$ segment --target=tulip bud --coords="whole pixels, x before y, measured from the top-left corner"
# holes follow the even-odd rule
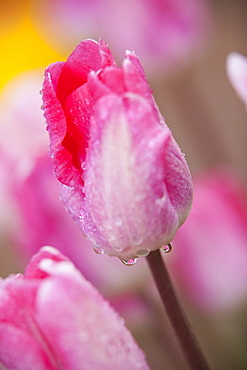
[[[157,107],[140,62],[134,53],[127,52],[121,68],[117,67],[110,51],[103,41],[97,43],[91,40],[86,40],[81,42],[65,63],[54,63],[46,71],[43,89],[44,111],[51,142],[50,149],[56,176],[63,184],[61,195],[63,202],[86,236],[90,238],[100,251],[124,260],[128,260],[145,255],[171,242],[179,226],[186,220],[191,206],[192,196],[192,180],[185,159]]]

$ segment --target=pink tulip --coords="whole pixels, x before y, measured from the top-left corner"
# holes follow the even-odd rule
[[[239,53],[233,52],[228,55],[227,60],[227,73],[230,81],[240,98],[245,104],[247,107],[247,58]]]
[[[189,218],[177,234],[174,240],[174,247],[171,259],[173,271],[173,275],[176,279],[182,292],[195,304],[205,310],[216,310],[229,309],[247,300],[247,194],[246,190],[234,172],[226,170],[216,170],[194,180],[194,199],[192,208]]]
[[[72,263],[55,249],[50,247],[44,247],[33,258],[27,267],[24,276],[20,274],[12,276],[0,282],[0,363],[8,369],[23,370],[39,370],[58,369],[63,370],[98,369],[149,369],[144,355],[118,315],[95,289],[75,268]]]
[[[186,219],[190,209],[192,197],[192,183],[190,173],[183,155],[160,114],[155,103],[138,58],[133,53],[127,52],[121,68],[117,67],[109,49],[102,40],[99,44],[91,40],[84,40],[75,50],[66,62],[59,62],[50,66],[46,71],[43,89],[44,112],[50,136],[50,151],[56,176],[63,185],[62,198],[66,206],[83,231],[101,251],[124,260],[146,255],[172,240],[178,228]]]

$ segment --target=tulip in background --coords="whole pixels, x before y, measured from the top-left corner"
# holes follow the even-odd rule
[[[192,209],[187,221],[174,237],[174,249],[170,266],[174,277],[178,283],[182,294],[202,310],[214,312],[221,312],[233,309],[245,303],[247,298],[247,271],[246,267],[247,261],[247,191],[235,171],[224,168],[212,170],[194,179],[194,197]]]
[[[123,321],[90,283],[86,281],[80,273],[67,258],[54,248],[44,247],[32,259],[26,269],[24,276],[20,274],[11,276],[0,282],[0,362],[8,369],[27,370],[70,369],[68,370],[93,369],[149,369],[143,353],[125,326]]]
[[[187,217],[191,206],[192,196],[192,181],[185,159],[158,110],[138,59],[134,53],[127,52],[121,68],[117,67],[109,49],[103,41],[86,40],[81,42],[66,62],[58,62],[50,66],[46,71],[43,92],[44,112],[50,137],[50,151],[56,176],[63,185],[61,195],[64,203],[85,234],[91,239],[100,252],[115,256],[125,261],[144,256],[170,242],[173,238],[177,230]]]
[[[227,60],[227,64],[226,64],[228,76],[230,81],[240,98],[245,104],[247,107],[247,58],[239,53],[233,52],[228,55]]]

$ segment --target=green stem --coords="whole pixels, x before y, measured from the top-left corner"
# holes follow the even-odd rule
[[[153,276],[171,324],[188,363],[193,370],[208,370],[209,368],[198,344],[191,328],[180,305],[171,282],[168,272],[161,256],[160,250],[153,251],[146,257]]]

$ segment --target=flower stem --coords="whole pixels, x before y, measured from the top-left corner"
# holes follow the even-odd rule
[[[146,257],[153,276],[171,324],[186,358],[188,363],[193,370],[207,370],[209,368],[194,335],[185,315],[176,296],[173,286],[161,255],[160,250],[157,250],[152,252]]]

